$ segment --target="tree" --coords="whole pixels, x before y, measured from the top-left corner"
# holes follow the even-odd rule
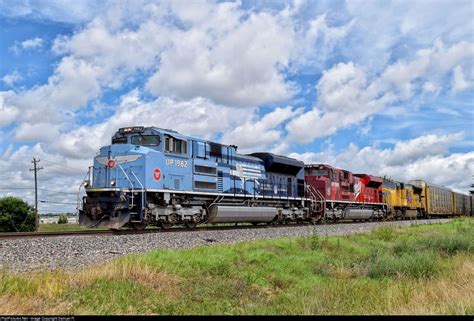
[[[35,229],[35,212],[33,207],[29,205],[21,199],[16,197],[6,197],[0,198],[0,232],[32,231],[36,230]]]
[[[58,223],[59,224],[66,224],[68,223],[68,219],[66,214],[62,214],[59,216]]]

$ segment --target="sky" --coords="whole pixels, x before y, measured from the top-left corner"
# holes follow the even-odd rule
[[[40,158],[38,177],[41,213],[75,211],[79,186],[100,147],[108,144],[117,128],[129,126],[153,126],[173,129],[185,134],[238,146],[241,153],[268,151],[296,158],[309,163],[326,163],[358,173],[367,173],[403,181],[422,179],[467,193],[474,174],[474,2],[461,0],[377,1],[373,0],[287,1],[274,0],[244,1],[127,1],[0,0],[0,196],[15,195],[34,203],[32,157]]]

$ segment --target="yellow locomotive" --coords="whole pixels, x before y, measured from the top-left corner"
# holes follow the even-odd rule
[[[382,186],[383,199],[387,206],[387,216],[391,218],[415,218],[422,215],[425,212],[422,193],[423,189],[415,185],[402,183],[394,180],[384,179]]]

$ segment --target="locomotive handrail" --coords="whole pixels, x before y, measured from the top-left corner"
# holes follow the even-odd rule
[[[132,194],[131,198],[132,202],[131,204],[131,208],[133,208],[134,204],[134,195],[133,197],[134,189],[134,185],[132,181],[131,181],[129,177],[126,173],[122,166],[119,164],[117,164],[117,165],[122,171],[129,182],[132,188],[131,191],[132,189]]]
[[[321,203],[321,209],[317,212],[324,212],[325,202],[325,200],[322,194],[316,189],[312,186],[310,185],[306,185],[306,188],[309,193],[310,193],[310,197],[317,203]]]
[[[84,177],[84,178],[79,186],[77,196],[77,205],[76,209],[77,209],[79,213],[80,208],[80,204],[82,204],[82,203],[79,196],[80,194],[81,188],[84,184],[85,179],[88,175],[89,177],[89,182],[90,180],[90,175],[91,167],[89,167],[88,171]]]
[[[140,185],[143,190],[145,190],[144,186],[143,185],[139,179],[132,170],[130,170],[132,174]]]
[[[146,190],[143,185],[139,179],[135,174],[131,168],[130,170],[132,174],[138,182],[143,190],[141,194],[141,202],[142,212],[145,205],[145,198]],[[138,213],[138,208],[137,211]]]

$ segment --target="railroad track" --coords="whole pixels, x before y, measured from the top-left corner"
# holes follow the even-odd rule
[[[88,230],[66,231],[35,232],[10,232],[0,233],[0,240],[5,239],[35,238],[46,237],[71,236],[78,236],[115,235],[125,235],[136,234],[157,233],[182,232],[187,232],[211,230],[224,230],[247,229],[275,228],[278,227],[295,227],[302,226],[302,224],[293,224],[289,225],[261,225],[253,226],[255,225],[210,226],[202,226],[191,229],[178,227],[169,229],[153,228],[142,230],[125,229],[123,230]],[[304,224],[308,226],[310,224]]]
[[[193,229],[177,227],[169,229],[155,228],[151,228],[143,230],[126,229],[120,230],[88,230],[66,231],[34,232],[8,232],[0,233],[0,240],[7,239],[33,238],[67,236],[77,236],[118,235],[144,234],[151,233],[189,232],[198,231],[211,231],[228,230],[251,229],[277,228],[311,226],[311,223],[303,223],[301,224],[287,224],[269,225],[265,224],[255,225],[237,225],[215,226],[199,226]],[[352,224],[362,223],[357,221],[342,221],[337,223],[331,222],[326,222],[325,225]],[[364,221],[363,223],[375,223],[382,221]],[[395,221],[385,221],[388,222],[397,222]]]

